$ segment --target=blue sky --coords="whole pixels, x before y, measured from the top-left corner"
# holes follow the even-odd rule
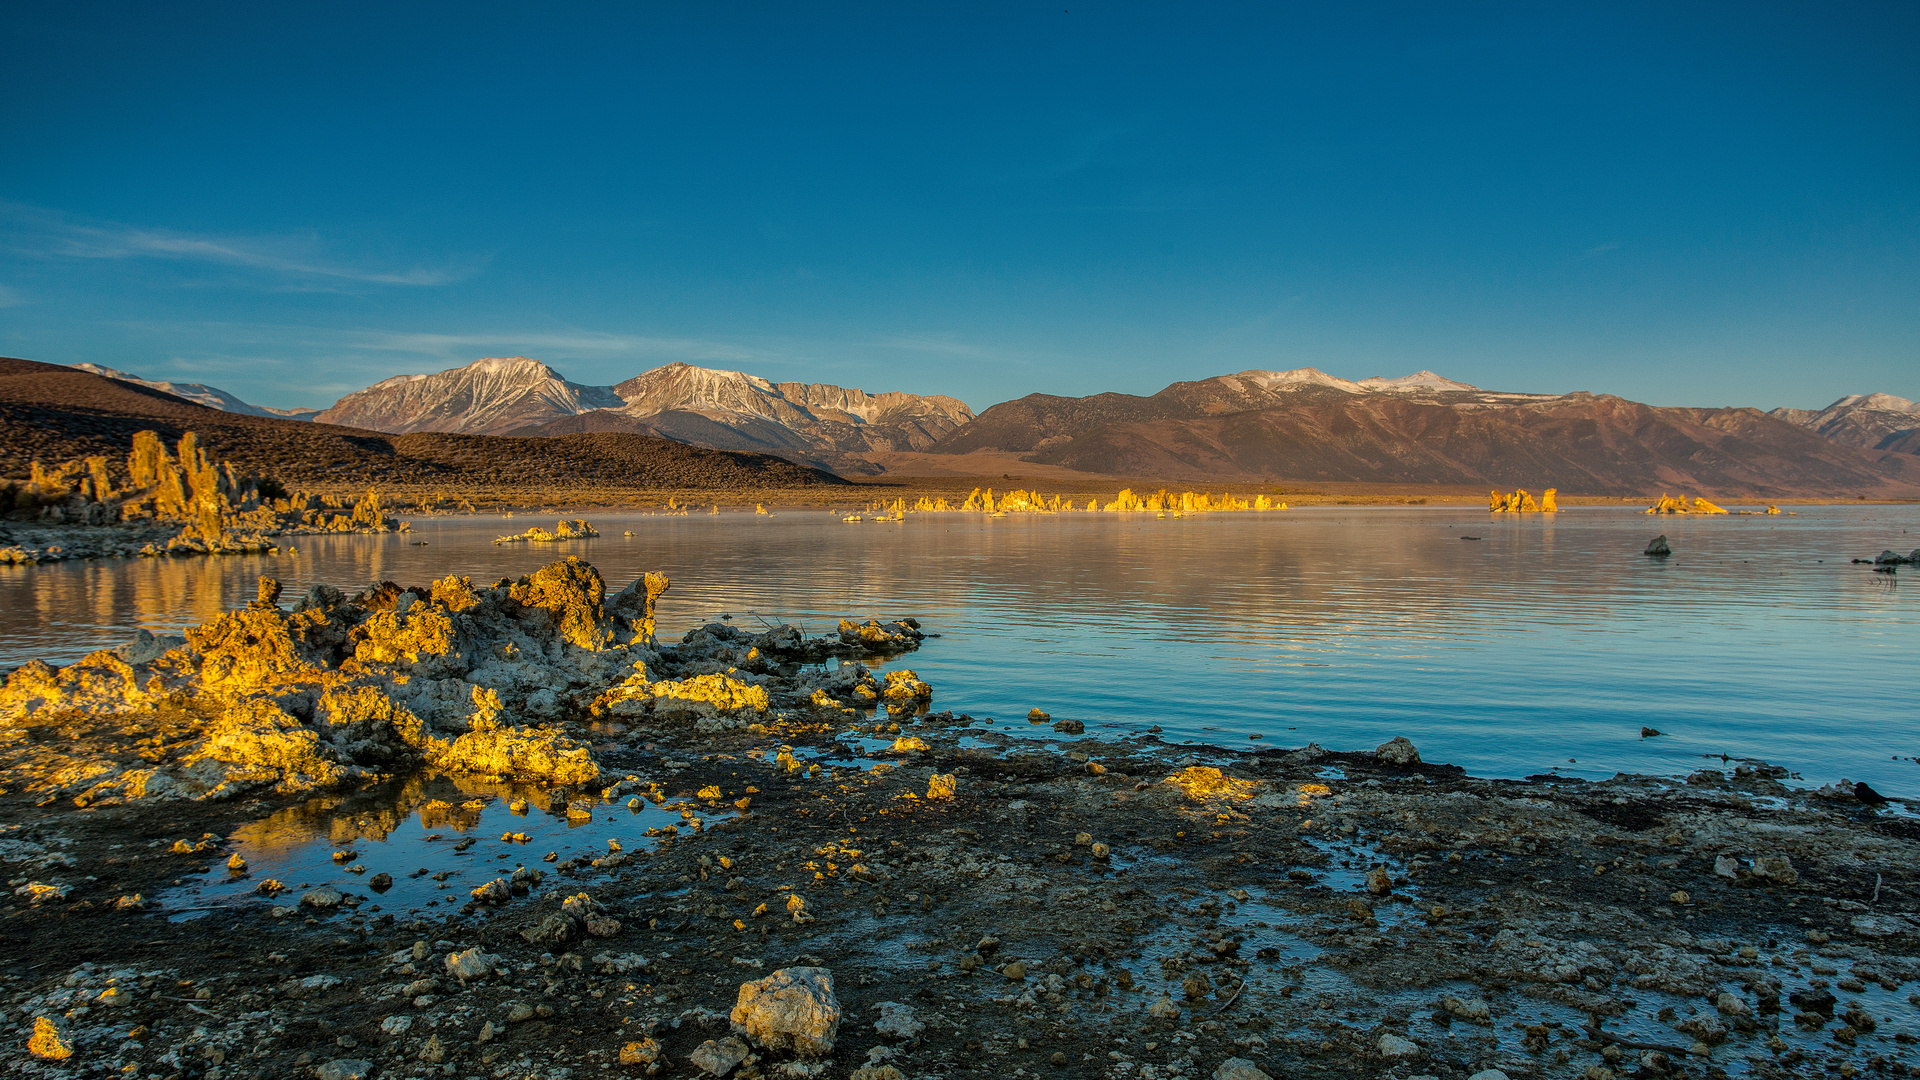
[[[1096,5],[1063,5],[10,4],[0,42],[0,353],[213,383],[263,405],[319,405],[388,375],[446,368],[486,355],[530,354],[578,381],[608,383],[675,359],[790,379],[957,395],[977,408],[1026,393],[1151,392],[1171,381],[1253,368],[1312,366],[1351,378],[1424,369],[1503,390],[1610,392],[1659,404],[1820,406],[1847,392],[1920,393],[1920,6],[1894,4]]]

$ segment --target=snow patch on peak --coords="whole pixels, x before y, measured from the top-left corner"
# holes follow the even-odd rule
[[[1424,369],[1413,374],[1394,378],[1374,376],[1359,381],[1358,385],[1372,389],[1387,390],[1414,389],[1469,392],[1479,390],[1474,386],[1446,378],[1431,371]]]
[[[1247,370],[1234,376],[1262,389],[1281,389],[1306,386],[1323,386],[1351,393],[1430,391],[1474,392],[1479,388],[1446,378],[1428,370],[1395,378],[1376,376],[1354,381],[1327,374],[1315,368],[1301,368],[1281,371]]]
[[[255,406],[222,389],[204,384],[150,380],[139,376],[96,364],[84,362],[67,366],[97,375],[148,387],[220,411],[246,415],[306,420],[317,414],[320,410],[299,408],[289,409]]]
[[[558,372],[542,362],[521,356],[482,358],[466,366],[465,370],[479,373],[498,374],[529,374],[544,378],[563,379]],[[427,376],[413,376],[413,378],[424,378]]]
[[[1358,383],[1330,375],[1313,368],[1302,368],[1283,371],[1273,371],[1252,369],[1238,373],[1235,377],[1245,380],[1262,389],[1271,389],[1298,386],[1314,385],[1331,387],[1353,393],[1365,392]]]

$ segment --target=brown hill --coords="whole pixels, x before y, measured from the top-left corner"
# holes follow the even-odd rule
[[[709,450],[635,433],[586,433],[539,440],[439,433],[390,435],[330,425],[221,412],[145,387],[66,367],[0,357],[0,475],[25,476],[32,459],[50,463],[95,454],[124,456],[136,431],[155,430],[170,442],[191,429],[216,458],[230,460],[237,468],[293,486],[334,487],[350,484],[509,488],[560,494],[569,489],[668,490],[740,490],[845,484],[838,476],[766,455]]]
[[[1218,481],[1286,480],[1558,487],[1569,494],[1634,495],[1673,489],[1712,495],[1920,497],[1920,472],[1910,455],[1864,452],[1835,444],[1806,429],[1751,408],[1658,408],[1607,395],[1579,393],[1556,397],[1410,386],[1385,391],[1339,380],[1301,378],[1299,373],[1247,373],[1173,385],[1150,398],[1107,393],[1079,399],[1036,395],[992,407],[933,447],[933,453],[1017,452],[1026,461],[1090,472]]]

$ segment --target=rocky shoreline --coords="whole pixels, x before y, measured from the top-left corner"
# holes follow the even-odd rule
[[[1364,752],[1176,748],[1153,737],[1099,738],[1036,711],[1030,738],[930,705],[935,689],[889,661],[914,648],[912,624],[849,621],[827,639],[711,624],[668,646],[652,639],[651,608],[666,582],[650,575],[605,600],[592,569],[572,559],[515,582],[310,597],[284,611],[273,594],[178,643],[154,642],[62,669],[21,669],[0,696],[0,848],[13,894],[0,914],[0,1037],[13,1041],[17,1076],[681,1076],[884,1079],[960,1075],[1247,1080],[1296,1077],[1914,1076],[1920,1003],[1920,820],[1839,787],[1809,792],[1763,762],[1734,762],[1684,778],[1485,780],[1423,761],[1404,739]],[[473,772],[478,759],[521,786],[471,786],[471,806],[512,801],[523,820],[619,831],[604,855],[558,859],[413,800],[395,811],[447,836],[435,904],[400,899],[414,869],[380,843],[343,851],[356,869],[189,913],[169,899],[196,881],[247,875],[240,836],[274,811],[412,769]],[[270,702],[305,756],[245,757],[207,733]],[[475,730],[507,731],[550,748],[538,754],[451,754]],[[322,801],[316,844],[342,833],[349,804]],[[633,806],[673,817],[675,829],[622,826]]]

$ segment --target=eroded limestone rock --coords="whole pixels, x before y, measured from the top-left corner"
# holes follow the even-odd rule
[[[599,774],[586,747],[559,730],[524,722],[561,719],[576,696],[591,696],[619,673],[658,658],[651,649],[631,643],[639,634],[631,619],[606,612],[603,581],[591,565],[568,558],[517,581],[477,590],[467,578],[449,577],[420,590],[382,584],[350,599],[338,590],[317,585],[287,611],[278,608],[278,583],[263,584],[260,599],[191,629],[173,647],[149,634],[118,650],[102,650],[62,669],[30,661],[0,686],[0,725],[43,723],[60,714],[111,715],[129,738],[159,722],[162,711],[182,717],[184,738],[142,775],[122,761],[97,760],[91,773],[43,774],[32,787],[61,789],[84,779],[94,798],[199,797],[270,784],[290,793],[333,787],[414,762],[481,776],[570,784],[589,782]]]
[[[821,967],[793,967],[778,969],[766,978],[742,984],[730,1018],[734,1030],[771,1050],[789,1050],[801,1057],[816,1058],[831,1054],[842,1014],[834,993],[831,972]]]

